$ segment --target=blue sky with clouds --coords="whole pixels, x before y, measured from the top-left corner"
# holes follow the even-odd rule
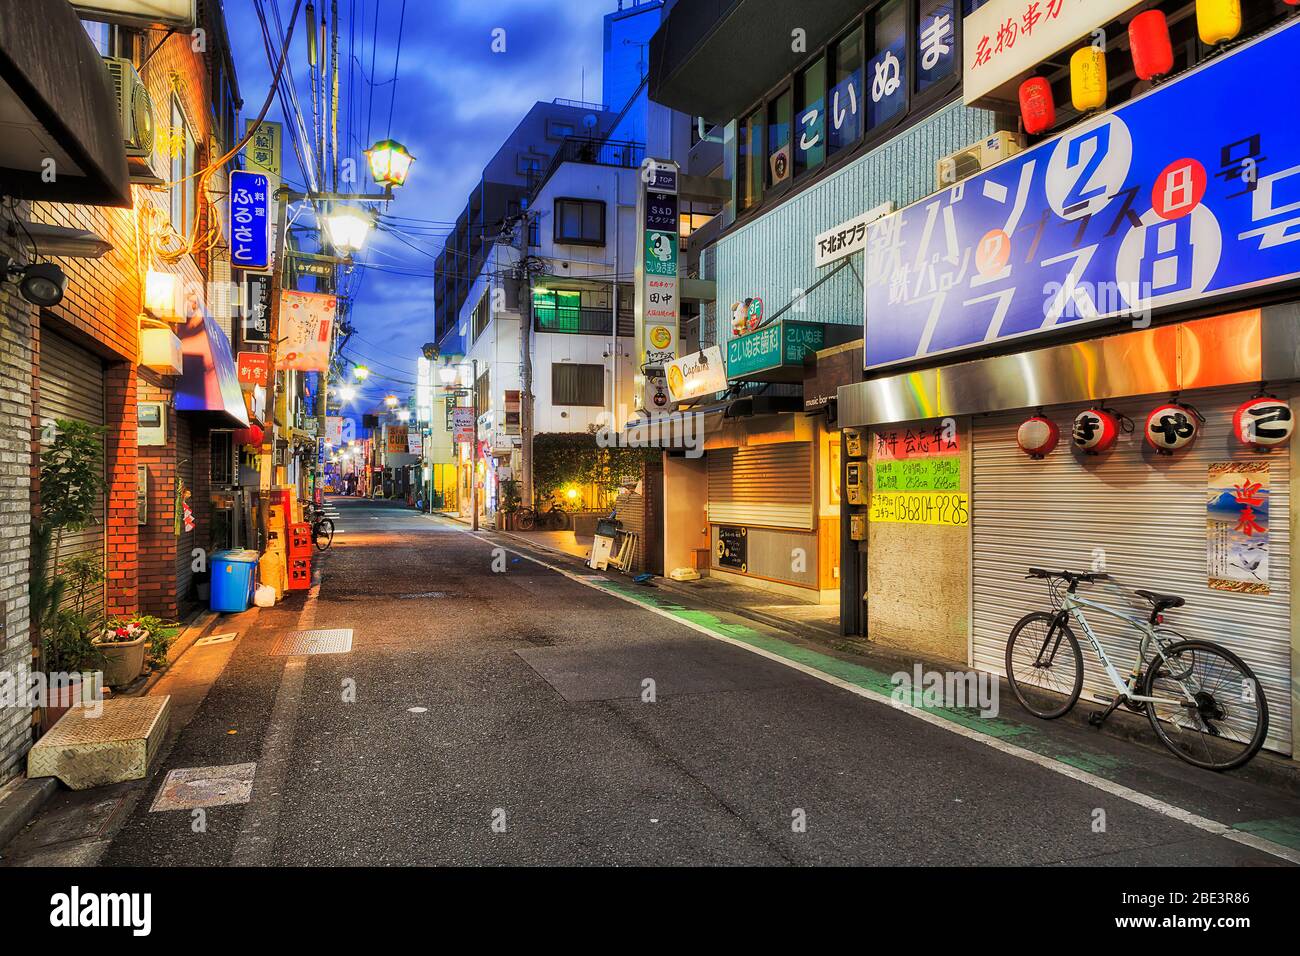
[[[448,225],[463,210],[468,191],[477,181],[483,167],[534,102],[562,97],[599,101],[603,16],[618,6],[614,0],[387,0],[338,0],[341,56],[340,151],[365,164],[359,150],[390,134],[417,158],[409,180],[386,212],[402,219],[403,235],[374,233],[367,248],[352,315],[357,332],[344,354],[372,369],[371,379],[349,411],[368,410],[388,392],[409,393],[421,344],[433,338],[433,265]],[[268,93],[271,75],[254,0],[226,0],[226,13],[246,117],[255,117]],[[308,130],[312,124],[304,21],[300,19],[289,58]],[[285,175],[297,189],[305,180],[286,138]],[[283,19],[291,12],[294,0],[264,0],[268,8],[277,2]],[[494,30],[504,30],[505,52],[493,52]],[[284,121],[278,100],[267,119]],[[331,0],[316,0],[316,8],[328,13]],[[343,146],[350,115],[353,141]],[[346,63],[351,52],[354,67],[350,83]],[[373,56],[373,101],[370,79]]]

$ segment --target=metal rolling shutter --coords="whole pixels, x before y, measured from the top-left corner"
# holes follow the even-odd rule
[[[98,426],[105,425],[104,387],[105,383],[103,362],[99,357],[50,331],[45,331],[41,338],[39,360],[39,386],[40,416],[43,426],[57,419],[75,420]],[[102,495],[96,503],[94,523],[81,531],[64,533],[59,549],[60,564],[73,556],[93,555],[105,564],[105,500]],[[98,613],[104,607],[104,591],[102,584],[87,592],[85,607],[88,613]]]
[[[1026,567],[1090,570],[1096,549],[1104,549],[1105,568],[1119,583],[1089,588],[1095,600],[1148,613],[1146,601],[1131,594],[1135,587],[1182,595],[1188,605],[1166,613],[1166,625],[1186,637],[1220,642],[1248,662],[1261,681],[1270,709],[1269,749],[1291,752],[1289,460],[1287,453],[1250,454],[1230,435],[1232,413],[1254,390],[1233,390],[1182,393],[1207,419],[1191,448],[1175,457],[1158,459],[1142,446],[1141,424],[1164,395],[1106,403],[1134,419],[1137,428],[1104,457],[1081,460],[1068,445],[1068,426],[1084,405],[1053,408],[1047,414],[1062,427],[1062,444],[1044,461],[1032,461],[1016,447],[1016,429],[1029,413],[992,417],[975,423],[973,450],[973,664],[1002,674],[1007,636],[1018,619],[1030,611],[1050,608],[1044,582],[1024,580]],[[1270,595],[1258,595],[1212,590],[1207,586],[1205,508],[1208,464],[1233,460],[1267,460],[1270,464]],[[1125,675],[1138,650],[1136,638],[1119,622],[1092,611],[1087,616],[1121,673]],[[1083,634],[1078,634],[1085,659],[1084,697],[1109,698],[1114,694]]]
[[[812,491],[811,444],[806,441],[708,451],[708,516],[711,523],[748,525],[810,530],[814,529]]]

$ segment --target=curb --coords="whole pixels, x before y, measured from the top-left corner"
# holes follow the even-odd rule
[[[220,620],[220,615],[211,611],[198,611],[191,623],[186,625],[169,651],[167,667],[150,673],[142,684],[118,695],[122,697],[140,697],[147,696],[151,690],[172,668],[183,655]]]
[[[703,604],[788,632],[798,634],[796,629],[803,628],[817,632],[817,638],[843,639],[839,630],[811,621],[794,621],[744,607],[739,607],[718,601],[656,574],[652,587],[690,598]],[[493,533],[508,537],[526,546],[555,555],[581,562],[582,559],[568,552],[559,550],[542,543],[536,542],[509,531],[493,531]]]
[[[52,777],[32,778],[20,777],[15,783],[0,790],[0,852],[6,847],[36,815],[43,805],[60,788],[57,779]]]

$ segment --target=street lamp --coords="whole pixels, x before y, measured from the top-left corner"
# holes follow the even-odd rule
[[[365,152],[370,168],[372,178],[376,184],[388,188],[396,187],[404,185],[414,158],[402,144],[390,139],[378,142]]]
[[[362,249],[374,223],[373,217],[366,211],[350,206],[341,206],[328,213],[325,218],[325,223],[330,240],[335,249],[346,257]]]
[[[350,385],[345,385],[340,387],[339,392],[340,398],[345,402],[351,402],[356,396],[356,388]]]
[[[390,409],[395,409],[399,403],[397,398],[394,394],[390,394],[385,397],[385,405]]]
[[[356,381],[361,382],[365,381],[369,374],[369,368],[363,365],[357,365],[354,369],[353,374]]]
[[[438,372],[440,380],[444,387],[451,388],[456,385],[458,377],[458,371],[456,367],[452,365],[446,365],[439,368]]]
[[[399,422],[405,423],[409,421],[410,415],[409,409],[403,408],[396,411],[396,416]]]

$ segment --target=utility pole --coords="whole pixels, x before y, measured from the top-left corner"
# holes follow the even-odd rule
[[[478,415],[477,372],[478,362],[475,358],[470,365],[472,370],[470,388],[471,408],[474,422],[473,429],[474,438],[471,447],[471,496],[472,530],[477,532],[479,527],[478,487],[477,474],[478,455],[479,451]]]
[[[523,507],[534,508],[533,443],[534,415],[533,394],[533,367],[531,349],[533,314],[533,280],[531,258],[528,253],[528,237],[532,212],[521,216],[520,305],[521,311],[520,326],[522,385],[520,407],[521,467],[520,488]]]

